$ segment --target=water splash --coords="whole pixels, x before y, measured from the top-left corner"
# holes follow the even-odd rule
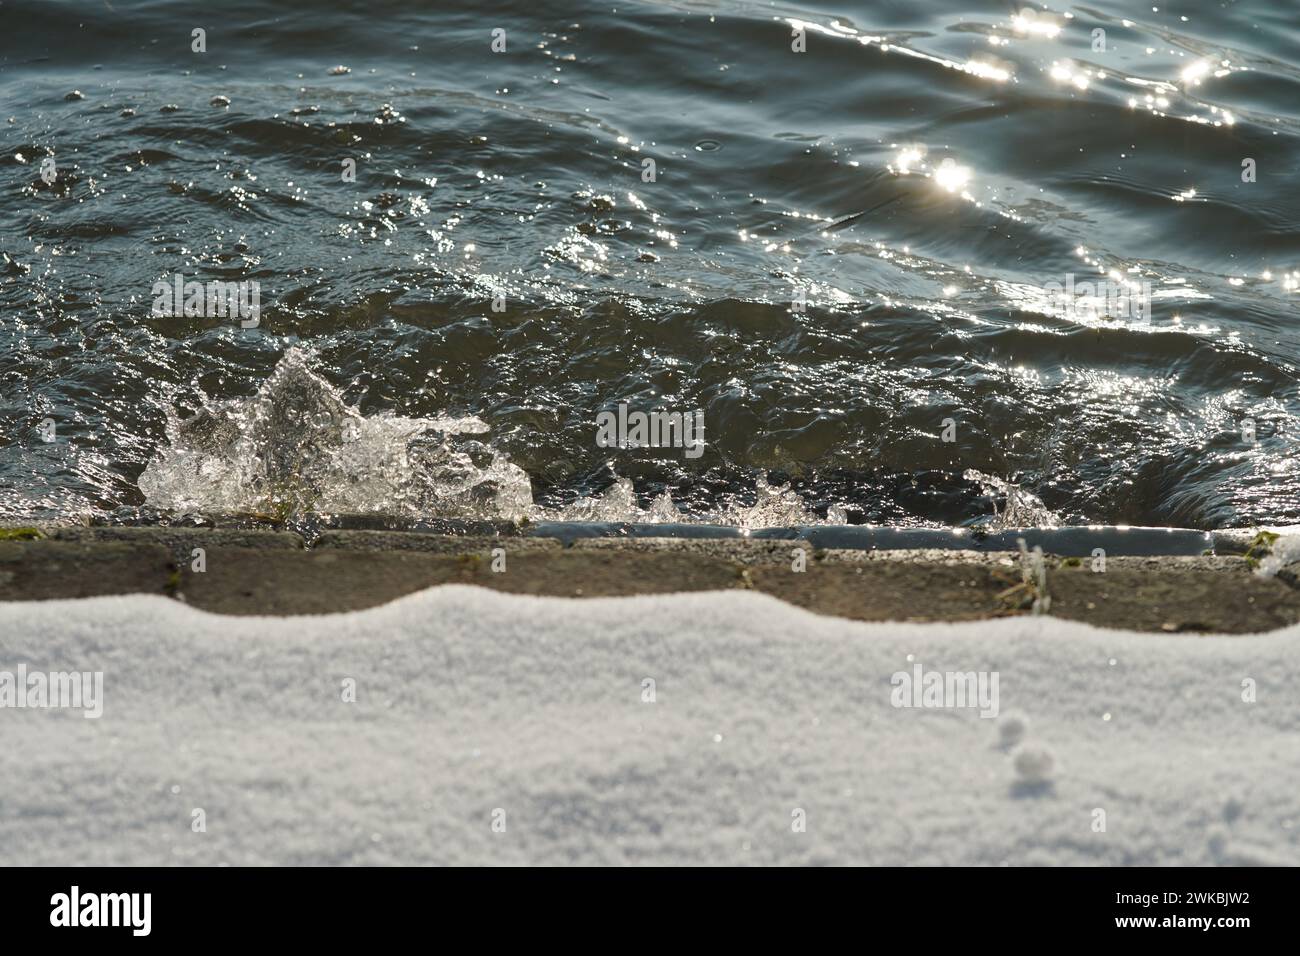
[[[754,504],[748,504],[734,497],[718,517],[718,523],[745,529],[767,527],[790,527],[825,523],[809,511],[803,499],[787,485],[772,485],[761,476],[757,479]]]
[[[295,347],[287,352],[253,398],[206,404],[195,416],[183,420],[171,411],[167,427],[169,443],[147,466],[138,483],[150,506],[179,511],[216,513],[255,512],[279,518],[303,513],[375,513],[411,517],[435,516],[516,519],[532,510],[531,484],[525,472],[475,437],[489,430],[478,417],[403,418],[386,412],[368,418],[344,402],[337,390],[311,370],[309,353]]]
[[[529,475],[486,442],[489,427],[477,416],[408,418],[385,412],[367,417],[344,401],[339,391],[312,370],[312,355],[303,349],[291,348],[252,398],[217,402],[205,399],[199,413],[184,419],[169,411],[167,429],[169,444],[158,452],[138,481],[150,506],[175,512],[216,514],[253,513],[280,520],[303,515],[378,514],[398,520],[435,518],[664,523],[702,520],[743,529],[847,523],[843,507],[830,509],[826,519],[817,518],[803,498],[787,485],[772,485],[760,475],[751,493],[735,493],[715,512],[687,517],[665,490],[642,508],[632,480],[619,477],[603,494],[581,498],[557,510],[534,505]],[[1004,504],[993,512],[990,528],[1059,527],[1060,519],[1035,496],[1006,481],[972,470],[964,474]]]
[[[973,469],[967,469],[963,474],[964,479],[979,483],[985,494],[995,499],[993,518],[984,526],[991,531],[1028,527],[1055,528],[1062,524],[1060,517],[1046,506],[1037,496],[1007,481]],[[1005,501],[1000,511],[996,503],[997,497],[1002,497]]]
[[[538,514],[542,520],[567,521],[665,523],[700,521],[745,529],[771,527],[790,527],[829,523],[846,523],[832,518],[829,522],[823,521],[807,509],[803,500],[786,485],[772,486],[760,475],[756,481],[753,504],[735,494],[718,512],[690,517],[683,515],[667,491],[661,493],[645,508],[639,507],[632,480],[620,477],[600,496],[581,498],[563,508]]]

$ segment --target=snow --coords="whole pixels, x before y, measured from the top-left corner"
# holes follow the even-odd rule
[[[958,624],[864,624],[816,616],[760,594],[741,592],[578,600],[516,596],[448,585],[352,614],[281,619],[217,617],[159,597],[138,596],[0,605],[0,671],[104,671],[103,716],[89,720],[73,709],[0,709],[0,863],[11,864],[1164,864],[1293,865],[1300,862],[1300,628],[1247,638],[1122,633],[1041,617]],[[892,706],[891,676],[918,663],[928,671],[998,671],[1000,718],[981,718],[978,707]],[[346,680],[355,680],[355,702],[344,701]]]
[[[999,735],[1004,746],[1010,748],[1019,743],[1025,736],[1028,730],[1028,719],[1023,713],[1013,712],[1002,716],[998,725]]]
[[[1281,569],[1300,560],[1300,532],[1292,527],[1266,529],[1279,536],[1271,544],[1268,554],[1261,559],[1255,574],[1265,577],[1275,577]]]
[[[1043,745],[1033,744],[1020,747],[1013,754],[1013,765],[1020,779],[1025,783],[1033,785],[1044,784],[1051,780],[1055,767],[1055,760],[1051,751]]]

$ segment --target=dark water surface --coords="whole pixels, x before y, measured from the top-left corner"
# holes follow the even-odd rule
[[[0,17],[0,519],[126,515],[142,510],[375,511],[400,515],[530,515],[568,520],[711,520],[760,526],[813,520],[910,525],[1123,523],[1211,528],[1300,521],[1300,323],[1300,3],[1081,3],[1017,18],[1018,4],[986,2],[779,3],[683,2],[208,4],[2,0]],[[706,447],[697,459],[676,448],[598,448],[596,415],[623,402],[633,409],[703,410]],[[260,283],[260,321],[151,315],[154,282],[184,279]],[[1149,316],[1061,312],[1045,290],[1068,280],[1147,284]],[[792,24],[805,24],[806,53],[792,52]],[[196,27],[205,28],[207,53],[191,51]],[[493,29],[505,30],[506,52],[492,52]]]

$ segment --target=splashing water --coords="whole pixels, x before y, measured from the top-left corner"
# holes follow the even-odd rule
[[[1034,494],[1009,482],[973,469],[967,469],[963,475],[965,479],[979,483],[986,494],[992,497],[1003,496],[1006,500],[1000,511],[995,504],[992,518],[985,526],[987,530],[994,531],[1026,527],[1055,528],[1062,524],[1060,517],[1051,510]]]
[[[719,523],[746,529],[751,528],[807,525],[829,523],[837,523],[833,519],[827,522],[821,521],[807,509],[803,500],[786,485],[772,486],[760,475],[756,485],[756,501],[750,506],[733,498],[719,517]]]
[[[1299,381],[1300,197],[1285,174],[1298,155],[1300,30],[1286,3],[1131,6],[1122,41],[1090,53],[1088,38],[1119,23],[1106,9],[1024,15],[1025,4],[855,4],[852,18],[807,4],[651,3],[617,8],[579,0],[566,6],[564,30],[540,3],[500,4],[530,56],[498,58],[495,81],[483,78],[481,18],[436,6],[403,14],[414,49],[359,3],[320,6],[318,31],[234,3],[230,22],[262,42],[224,46],[220,64],[179,44],[136,42],[174,29],[168,4],[80,4],[75,38],[59,19],[12,15],[16,46],[42,55],[6,65],[12,90],[0,180],[0,333],[0,520],[136,519],[142,471],[153,502],[191,507],[352,507],[424,515],[456,510],[454,485],[484,486],[485,451],[440,486],[403,459],[440,434],[412,421],[464,410],[492,425],[479,439],[534,478],[533,501],[557,509],[614,481],[591,437],[594,416],[620,402],[707,411],[707,449],[698,461],[643,448],[616,459],[642,510],[665,490],[690,522],[754,504],[757,474],[784,481],[826,520],[906,527],[988,527],[989,497],[964,471],[999,476],[1040,497],[1067,525],[1118,524],[1225,529],[1300,523]],[[371,395],[402,395],[396,418],[357,426],[377,434],[340,452],[326,435],[310,472],[271,489],[277,446],[291,459],[308,453],[294,434],[254,436],[239,407],[265,383],[268,356],[298,342],[322,349],[315,371],[340,386],[364,367]],[[196,283],[258,281],[258,329],[212,315],[152,315],[153,283],[181,276]],[[192,396],[196,379],[211,391],[193,431],[156,462],[167,396]],[[321,170],[342,144],[371,158],[372,175],[346,185]],[[802,25],[819,52],[770,60],[771,29]],[[677,189],[652,187],[635,173],[670,154]],[[338,62],[340,35],[366,64]],[[719,30],[730,38],[728,64],[716,63]],[[294,49],[294,63],[263,55],[269,47]],[[898,107],[863,111],[863,95]],[[935,438],[948,415],[961,435]],[[829,82],[827,63],[858,81]],[[665,6],[686,26],[664,30]],[[367,483],[387,498],[357,501]]]
[[[557,510],[535,506],[528,474],[478,438],[490,430],[479,417],[404,418],[387,412],[368,417],[345,403],[337,390],[311,369],[311,355],[303,349],[290,348],[253,398],[205,403],[196,415],[183,419],[169,409],[167,431],[169,442],[147,466],[138,483],[150,506],[182,513],[252,513],[276,519],[305,514],[366,513],[406,519],[441,517],[481,519],[670,523],[686,520],[666,490],[641,508],[631,479],[619,478],[601,495],[581,498]],[[772,486],[760,475],[752,504],[735,496],[709,521],[743,528],[822,524],[787,486]]]
[[[662,492],[644,509],[638,505],[633,482],[626,478],[618,478],[601,496],[581,498],[562,508],[553,510],[537,509],[536,515],[540,520],[606,522],[671,523],[691,521],[677,507],[668,491]],[[756,480],[754,502],[750,505],[734,494],[720,511],[697,517],[714,524],[745,529],[771,527],[792,527],[819,524],[846,524],[843,515],[824,521],[808,510],[803,500],[786,485],[772,486],[761,474]]]
[[[607,522],[634,521],[648,523],[676,522],[683,519],[667,491],[657,497],[646,510],[637,505],[633,482],[625,478],[618,478],[602,495],[594,497],[582,497],[561,509],[541,513],[547,520]]]
[[[533,504],[527,473],[472,436],[485,434],[489,428],[477,417],[404,418],[387,413],[366,417],[343,401],[338,391],[310,370],[308,353],[292,347],[252,399],[206,404],[195,416],[183,420],[170,411],[167,432],[170,444],[147,466],[138,483],[149,505],[174,511],[221,513],[252,512],[279,518],[309,512],[380,513],[397,516],[443,516],[514,519],[528,514]]]

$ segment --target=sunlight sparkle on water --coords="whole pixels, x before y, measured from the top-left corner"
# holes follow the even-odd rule
[[[1183,84],[1188,86],[1199,85],[1201,79],[1209,74],[1212,65],[1210,60],[1201,59],[1184,68],[1180,74]]]
[[[971,175],[971,170],[967,167],[959,165],[949,157],[942,161],[935,171],[934,176],[935,182],[950,192],[956,192],[967,184]]]
[[[1060,33],[1061,28],[1054,18],[1042,15],[1031,8],[1026,8],[1012,18],[1012,25],[1017,33],[1053,39]]]
[[[896,165],[899,171],[904,175],[908,174],[913,166],[921,163],[924,155],[924,149],[917,147],[907,147],[900,151],[896,159]]]

